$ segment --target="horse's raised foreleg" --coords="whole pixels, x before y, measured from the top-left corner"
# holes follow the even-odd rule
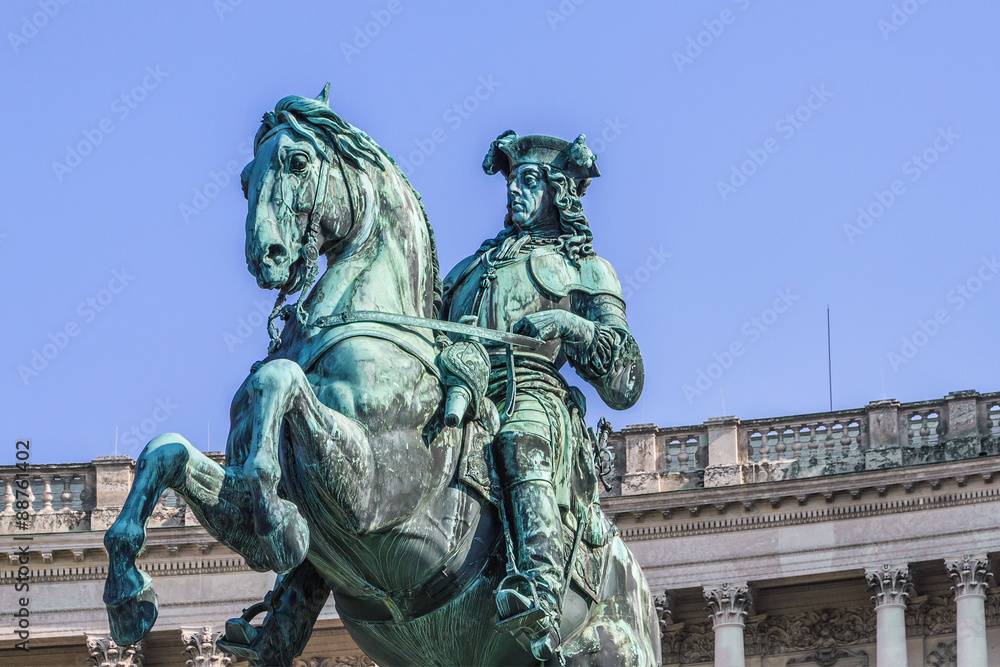
[[[113,637],[118,644],[127,645],[136,642],[148,633],[156,618],[157,602],[150,577],[136,568],[135,561],[146,539],[146,526],[156,504],[165,488],[174,488],[185,498],[197,517],[213,536],[242,555],[254,569],[266,570],[256,537],[250,529],[248,492],[242,478],[242,469],[223,467],[200,452],[180,435],[169,433],[155,437],[144,449],[137,462],[133,485],[117,519],[105,534],[104,542],[109,556],[109,569],[104,593]]]
[[[244,466],[244,476],[251,493],[255,531],[260,540],[268,565],[278,573],[288,572],[305,559],[309,545],[309,526],[293,502],[279,497],[278,490],[281,474],[279,447],[283,425],[287,422],[294,427],[294,440],[307,456],[322,452],[327,473],[324,486],[332,490],[334,497],[332,512],[347,505],[367,506],[371,490],[372,454],[365,434],[357,423],[320,402],[301,368],[294,361],[278,359],[261,366],[250,380],[248,387],[253,407],[253,426],[250,446]]]

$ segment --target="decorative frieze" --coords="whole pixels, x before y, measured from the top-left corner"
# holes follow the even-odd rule
[[[661,637],[661,648],[664,663],[694,664],[714,661],[715,639],[711,624],[707,623],[699,624],[677,623],[667,627]]]
[[[881,567],[866,569],[866,579],[869,587],[873,593],[872,599],[876,608],[887,605],[900,606],[904,607],[912,589],[912,584],[910,580],[908,566],[904,564],[896,565],[885,564]]]
[[[233,659],[227,654],[217,648],[216,644],[223,634],[223,631],[215,631],[209,626],[203,626],[199,628],[181,628],[181,639],[185,646],[183,653],[188,658],[186,663],[188,667],[230,667]]]
[[[703,592],[706,603],[711,612],[709,617],[713,623],[713,627],[718,627],[724,625],[738,625],[743,626],[751,604],[751,598],[747,582],[727,583],[704,587]]]
[[[292,667],[378,667],[369,657],[362,655],[357,656],[323,657],[314,657],[306,659],[300,658],[293,659]]]
[[[949,598],[937,596],[922,596],[911,599],[905,610],[906,632],[907,637],[915,637],[934,636],[953,633],[956,631],[956,610],[953,601]]]
[[[805,656],[788,660],[785,665],[814,664],[820,667],[826,667],[856,665],[860,667],[867,667],[869,663],[869,657],[866,651],[835,648],[817,650]]]
[[[965,555],[959,558],[945,559],[945,566],[952,581],[952,588],[956,599],[971,595],[985,597],[988,589],[988,582],[993,576],[989,569],[988,556],[984,553],[975,555]]]
[[[141,642],[124,647],[117,645],[108,634],[89,634],[85,634],[89,658],[89,663],[95,667],[143,667],[143,658]]]
[[[953,640],[949,642],[938,642],[935,650],[929,652],[925,661],[928,667],[954,667],[957,663],[957,641]]]
[[[867,606],[817,610],[788,615],[763,616],[746,624],[746,651],[748,655],[774,655],[804,651],[816,651],[874,642],[876,633],[874,610]]]

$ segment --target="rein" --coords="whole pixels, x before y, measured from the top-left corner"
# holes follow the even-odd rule
[[[435,319],[418,317],[380,311],[359,310],[357,311],[347,311],[328,316],[318,318],[307,325],[319,328],[328,328],[358,322],[366,322],[386,324],[397,326],[409,326],[430,329],[434,331],[455,333],[503,343],[509,346],[523,347],[534,351],[546,342],[540,339],[478,326]]]

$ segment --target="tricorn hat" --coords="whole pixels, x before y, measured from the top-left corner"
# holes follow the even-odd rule
[[[601,175],[595,161],[597,157],[585,143],[586,136],[582,134],[572,143],[555,137],[540,135],[519,136],[511,129],[502,134],[491,144],[483,163],[483,169],[489,176],[501,171],[506,177],[518,166],[528,163],[547,165],[562,172],[577,181],[594,178]]]

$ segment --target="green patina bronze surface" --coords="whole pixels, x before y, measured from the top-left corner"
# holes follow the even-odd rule
[[[110,562],[104,597],[115,641],[124,645],[140,640],[155,623],[157,602],[150,578],[135,567],[150,514],[162,491],[171,487],[184,497],[202,525],[255,569],[280,573],[274,589],[242,617],[228,622],[223,648],[255,665],[287,665],[300,654],[329,595],[357,644],[379,665],[658,665],[659,633],[648,586],[637,563],[597,504],[600,438],[586,427],[584,398],[559,372],[567,361],[613,409],[631,407],[643,389],[642,360],[626,321],[621,289],[612,266],[595,254],[580,198],[599,172],[582,136],[572,143],[550,137],[503,134],[490,148],[483,169],[507,177],[507,213],[502,231],[440,281],[433,231],[417,194],[390,157],[372,139],[330,110],[327,87],[317,100],[290,95],[265,115],[256,137],[254,158],[241,175],[249,206],[246,224],[246,264],[262,288],[278,290],[268,356],[252,368],[233,400],[225,466],[213,462],[178,434],[160,434],[140,454],[132,488],[120,516],[104,537]],[[480,338],[470,326],[496,330]]]

